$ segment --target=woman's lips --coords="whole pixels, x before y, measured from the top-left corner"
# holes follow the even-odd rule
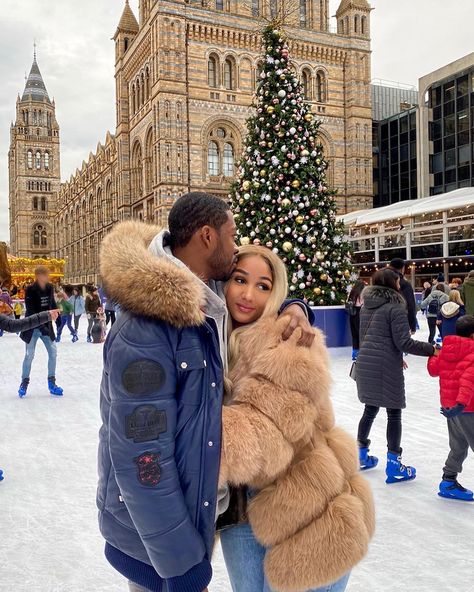
[[[248,314],[254,312],[255,309],[251,307],[250,307],[237,303],[236,306],[241,313]]]

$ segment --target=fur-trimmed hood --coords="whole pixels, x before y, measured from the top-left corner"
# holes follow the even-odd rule
[[[177,266],[169,257],[158,257],[149,250],[149,246],[162,229],[157,226],[135,221],[126,221],[117,225],[103,240],[100,255],[100,271],[108,297],[115,301],[123,308],[131,311],[136,314],[156,318],[179,328],[202,324],[204,317],[202,310],[205,300],[203,284],[188,268]]]
[[[368,286],[363,290],[361,298],[363,299],[364,305],[367,309],[375,309],[387,304],[401,304],[406,308],[406,301],[400,293],[393,289],[380,286]]]

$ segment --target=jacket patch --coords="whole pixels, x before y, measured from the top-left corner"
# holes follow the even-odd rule
[[[166,412],[158,410],[154,405],[141,405],[136,408],[132,414],[126,416],[125,423],[126,439],[133,439],[134,443],[140,443],[152,441],[158,439],[160,434],[165,433],[167,429],[167,419]]]
[[[161,469],[159,463],[160,456],[158,453],[146,452],[134,459],[134,460],[137,465],[138,471],[138,479],[141,484],[145,486],[152,487],[157,486],[161,477]]]
[[[165,381],[166,376],[164,368],[160,363],[150,360],[145,359],[132,362],[126,367],[122,375],[122,383],[124,388],[129,395],[133,397],[150,396],[161,388]]]

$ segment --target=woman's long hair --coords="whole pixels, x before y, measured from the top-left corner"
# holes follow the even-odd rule
[[[348,300],[353,302],[355,305],[356,303],[360,297],[362,292],[365,287],[365,283],[362,280],[358,279],[353,286],[349,294],[348,299]]]
[[[279,257],[272,251],[266,247],[253,245],[240,246],[237,258],[238,262],[248,257],[255,256],[259,256],[266,262],[270,269],[272,274],[272,289],[261,318],[272,316],[276,316],[284,301],[288,292],[288,284],[286,267]],[[241,334],[255,323],[253,323],[233,329],[232,323],[232,319],[229,319],[229,337],[228,348],[229,370],[233,367],[239,355],[239,343]]]
[[[399,288],[397,286],[397,282],[399,278],[398,274],[389,268],[385,268],[374,273],[372,277],[372,284],[376,286],[384,287],[392,289],[399,292]]]
[[[464,306],[464,303],[461,297],[460,291],[456,289],[452,289],[449,294],[449,301],[454,302],[460,306]]]

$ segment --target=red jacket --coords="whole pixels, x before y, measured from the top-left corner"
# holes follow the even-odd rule
[[[466,338],[452,335],[446,337],[443,341],[443,345],[439,357],[431,357],[428,362],[428,372],[432,377],[440,376],[440,390],[441,406],[449,408],[453,407],[458,403],[465,405],[465,412],[474,412],[474,339]]]

